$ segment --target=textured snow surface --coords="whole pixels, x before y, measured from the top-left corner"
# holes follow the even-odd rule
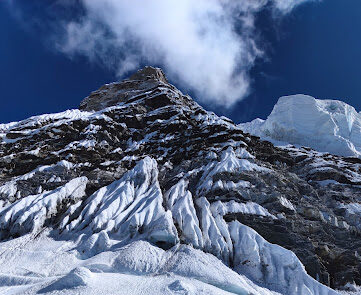
[[[280,97],[272,112],[266,120],[257,119],[251,122],[240,125],[243,130],[247,132],[275,142],[285,142],[310,147],[316,150],[344,156],[353,156],[360,157],[361,153],[361,114],[356,111],[353,107],[341,101],[333,100],[321,100],[305,95],[294,95],[292,96]]]
[[[136,241],[124,246],[119,246],[86,259],[82,258],[76,249],[76,242],[60,240],[55,240],[49,237],[48,233],[45,232],[35,239],[29,235],[0,244],[0,294],[92,294],[150,294],[216,294],[257,294],[264,295],[279,294],[256,285],[245,277],[236,273],[227,267],[218,259],[211,255],[184,245],[175,247],[167,251],[161,249],[145,241]]]

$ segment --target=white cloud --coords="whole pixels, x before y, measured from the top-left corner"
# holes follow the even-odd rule
[[[91,61],[100,62],[116,71],[120,77],[127,72],[135,70],[143,63],[160,65],[173,80],[184,84],[209,103],[213,103],[228,107],[245,97],[250,89],[249,69],[254,65],[255,60],[263,54],[256,44],[255,37],[257,30],[254,25],[254,18],[257,11],[267,5],[271,5],[280,12],[287,13],[297,5],[308,0],[80,0],[86,11],[80,20],[65,23],[66,35],[58,47],[61,51],[71,55],[80,54],[87,56]]]

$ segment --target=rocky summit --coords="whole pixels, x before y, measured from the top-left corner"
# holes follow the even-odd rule
[[[344,157],[295,146],[276,147],[271,143],[246,133],[229,119],[207,111],[168,82],[163,72],[159,68],[145,67],[126,80],[105,85],[85,98],[78,109],[32,117],[23,121],[0,125],[0,294],[96,294],[320,294],[324,295],[339,294],[336,289],[361,284],[361,158]]]

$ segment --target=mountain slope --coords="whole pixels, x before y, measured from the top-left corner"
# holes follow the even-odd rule
[[[361,114],[356,111],[353,107],[343,102],[335,100],[319,100],[309,96],[303,95],[295,95],[280,98],[269,117],[265,121],[257,119],[249,123],[239,125],[246,132],[265,138],[272,140],[307,146],[319,151],[345,156],[360,157],[361,153]]]
[[[360,216],[360,161],[356,158],[345,158],[316,152],[308,149],[278,148],[244,132],[230,120],[206,111],[191,99],[169,84],[161,70],[147,67],[124,81],[105,85],[85,99],[78,110],[33,117],[20,122],[0,125],[0,174],[0,290],[9,294],[33,294],[37,292],[51,294],[126,294],[149,294],[338,294],[324,285],[339,287],[349,282],[360,284],[361,223]]]

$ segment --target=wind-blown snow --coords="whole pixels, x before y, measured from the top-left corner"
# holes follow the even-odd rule
[[[223,216],[230,213],[239,213],[269,217],[273,219],[277,219],[274,215],[270,214],[267,209],[258,204],[253,202],[241,203],[232,200],[232,201],[228,202],[224,202],[218,201],[212,204],[211,206],[211,210],[214,216],[219,214]]]
[[[361,114],[356,111],[353,107],[341,101],[333,100],[320,100],[304,95],[289,96],[281,97],[275,106],[272,112],[266,120],[257,119],[249,123],[240,124],[240,127],[247,132],[275,142],[279,141],[306,146],[324,152],[345,156],[361,157]]]

